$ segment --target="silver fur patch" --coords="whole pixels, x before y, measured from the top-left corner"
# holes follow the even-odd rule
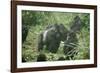
[[[43,36],[43,40],[45,43],[47,35],[48,31],[54,30],[56,28],[51,28],[49,29],[45,31],[44,31]]]

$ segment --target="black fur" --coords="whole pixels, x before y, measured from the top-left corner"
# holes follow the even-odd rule
[[[40,33],[39,38],[38,38],[38,50],[40,51],[41,50],[44,48],[44,45],[46,46],[46,48],[49,51],[53,53],[56,53],[59,47],[61,40],[63,40],[65,38],[66,29],[63,24],[59,24],[59,25],[58,24],[50,25],[46,27],[46,29],[44,30],[44,32]],[[46,37],[44,37],[44,34],[46,33]],[[43,39],[45,39],[43,40]],[[47,33],[46,32],[47,32]]]

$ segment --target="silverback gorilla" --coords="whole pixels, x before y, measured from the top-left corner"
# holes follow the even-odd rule
[[[75,53],[77,54],[77,52],[75,52],[75,47],[77,47],[78,41],[76,34],[80,31],[82,27],[82,23],[80,17],[78,16],[76,16],[73,21],[72,23],[72,27],[71,25],[70,29],[67,34],[66,40],[64,42],[64,49],[63,47],[64,51],[63,49],[65,55],[66,54],[67,55],[67,59],[72,58],[74,58],[72,57],[76,54]],[[69,54],[69,58],[68,56]]]
[[[66,36],[65,37],[66,31],[66,29],[64,25],[62,24],[53,24],[55,25],[51,25],[47,26],[45,30],[41,33],[40,34],[38,40],[38,51],[42,50],[44,48],[44,44],[46,47],[45,47],[49,52],[56,53],[59,47],[61,40],[63,41]]]

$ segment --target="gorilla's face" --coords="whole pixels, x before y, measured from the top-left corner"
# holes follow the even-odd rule
[[[71,31],[75,33],[76,32],[80,31],[80,30],[82,26],[82,22],[79,16],[76,16],[73,21],[73,25],[71,27]]]
[[[66,38],[67,34],[67,30],[63,24],[60,24],[59,27],[59,32],[61,36],[61,40],[64,41]]]

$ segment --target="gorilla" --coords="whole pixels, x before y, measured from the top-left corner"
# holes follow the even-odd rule
[[[72,59],[74,56],[76,52],[74,51],[76,50],[75,47],[77,47],[78,41],[76,34],[79,32],[82,27],[82,23],[80,17],[78,16],[76,16],[73,21],[72,24],[73,24],[70,28],[70,29],[67,34],[66,40],[64,41],[64,45],[63,49],[64,53],[67,57],[65,58],[69,60],[70,57]]]
[[[45,30],[41,33],[40,34],[38,40],[38,49],[39,51],[43,49],[44,47],[45,45],[45,47],[49,52],[56,53],[59,47],[61,40],[63,41],[65,37],[66,31],[66,29],[64,25],[62,24],[57,25],[59,24],[57,24],[53,24],[55,25],[51,25],[47,26]]]

